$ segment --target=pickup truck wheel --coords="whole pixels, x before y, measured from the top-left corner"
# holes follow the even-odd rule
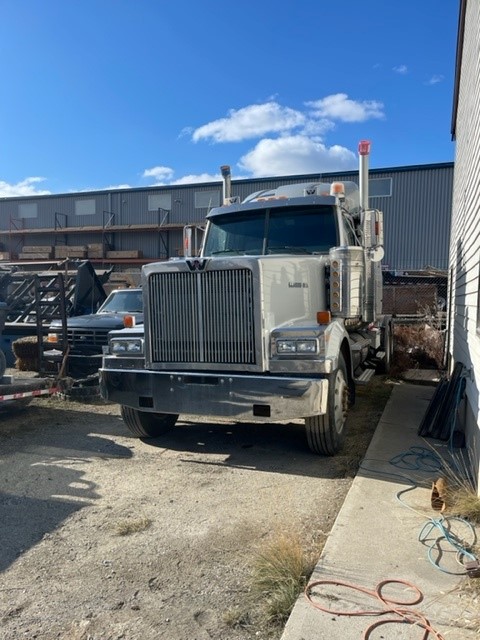
[[[157,437],[163,434],[173,427],[178,419],[178,415],[149,412],[142,411],[126,406],[121,406],[121,414],[124,421],[129,430],[135,437],[144,438],[152,438]]]
[[[311,451],[317,454],[331,456],[338,452],[344,441],[346,429],[345,425],[346,421],[349,403],[349,389],[345,363],[343,358],[340,354],[338,369],[328,376],[329,386],[328,391],[327,414],[305,418],[305,423],[308,445]]]

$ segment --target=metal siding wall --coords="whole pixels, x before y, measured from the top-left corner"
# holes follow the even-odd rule
[[[108,208],[108,192],[100,194],[91,193],[55,196],[43,196],[35,198],[15,199],[6,199],[0,200],[0,224],[2,230],[9,230],[11,217],[17,227],[22,228],[22,221],[25,228],[33,229],[50,228],[55,228],[55,214],[58,213],[58,220],[62,226],[72,227],[85,226],[103,226],[103,211]],[[96,213],[92,215],[75,215],[75,204],[76,200],[95,200]],[[19,219],[19,204],[36,202],[38,207],[36,218]]]
[[[395,270],[417,270],[429,266],[443,269],[447,268],[452,196],[453,164],[371,171],[371,179],[392,178],[392,197],[371,198],[371,206],[384,211],[385,229],[385,264]],[[221,198],[222,183],[209,183],[114,191],[0,200],[0,230],[9,231],[10,215],[18,219],[18,203],[38,202],[38,218],[24,220],[25,228],[53,228],[55,224],[55,212],[67,213],[67,226],[102,226],[109,215],[103,211],[113,214],[111,222],[116,225],[163,223],[167,225],[180,225],[205,222],[207,209],[195,209],[195,192],[218,190]],[[232,195],[237,195],[242,199],[254,192],[294,183],[345,180],[358,181],[358,172],[317,174],[232,182]],[[115,250],[141,249],[145,258],[157,259],[165,250],[158,233],[130,231],[113,234]],[[148,195],[171,193],[171,212],[148,211]],[[75,216],[75,200],[95,198],[97,215]],[[68,236],[68,245],[76,245],[102,242],[102,232],[79,236],[75,233]],[[176,249],[182,246],[180,229],[171,229],[166,243],[171,257],[176,256]],[[55,244],[50,240],[44,242],[45,236],[29,236],[28,244]],[[4,233],[0,240],[7,244],[7,237]]]
[[[453,174],[453,167],[436,169],[416,170],[396,173],[385,173],[382,177],[392,177],[392,198],[371,198],[370,206],[384,210],[385,241],[385,265],[396,270],[416,270],[432,267],[445,270],[448,265],[448,248],[450,229]]]

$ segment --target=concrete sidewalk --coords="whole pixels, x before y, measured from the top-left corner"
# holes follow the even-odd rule
[[[438,476],[439,472],[403,469],[389,463],[393,458],[415,447],[429,448],[416,434],[434,391],[434,387],[403,383],[395,386],[375,433],[360,471],[355,479],[339,514],[310,581],[333,580],[348,582],[374,591],[378,583],[387,579],[405,581],[416,586],[423,595],[422,601],[408,608],[424,615],[439,635],[432,634],[427,637],[449,640],[466,640],[480,637],[476,633],[463,627],[474,609],[468,602],[469,598],[460,598],[458,587],[464,582],[463,576],[445,573],[436,568],[428,557],[429,546],[434,546],[439,532],[428,528],[429,518],[438,518],[440,514],[431,508],[431,484]],[[387,619],[401,619],[396,615],[366,616],[339,615],[318,610],[303,595],[298,599],[285,628],[281,640],[346,640],[363,638],[380,639],[424,638],[423,631],[408,624],[385,624],[369,633],[368,627]],[[324,607],[335,611],[383,610],[380,601],[359,592],[329,584],[312,587],[312,600]],[[443,554],[440,567],[459,574],[462,570],[450,545],[442,542],[438,547]],[[385,594],[404,602],[414,600],[415,594],[403,585],[385,588]],[[429,439],[429,444],[439,450],[440,455],[449,454],[444,443]],[[422,543],[418,537],[426,523],[427,540]],[[437,560],[436,546],[431,559]],[[454,531],[459,535],[467,532]],[[406,461],[415,461],[413,456]]]

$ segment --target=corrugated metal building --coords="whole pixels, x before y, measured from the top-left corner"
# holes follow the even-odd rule
[[[78,247],[101,243],[104,258],[107,250],[130,252],[130,257],[107,260],[119,264],[139,265],[143,262],[182,255],[182,231],[184,224],[202,224],[209,208],[220,205],[222,195],[222,182],[198,184],[84,192],[67,194],[0,199],[0,248],[11,260],[17,259],[25,247]],[[370,206],[384,211],[385,229],[385,266],[392,270],[420,270],[426,267],[447,269],[453,178],[453,162],[370,170]],[[358,171],[342,173],[315,174],[248,180],[232,180],[232,194],[244,198],[252,192],[300,182],[351,180],[358,182]]]

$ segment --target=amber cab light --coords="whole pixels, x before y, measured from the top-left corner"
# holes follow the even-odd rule
[[[129,315],[125,315],[124,318],[123,323],[125,328],[132,328],[136,326],[136,321],[135,316]]]
[[[331,312],[329,311],[317,311],[317,323],[320,324],[329,324],[331,321]]]

